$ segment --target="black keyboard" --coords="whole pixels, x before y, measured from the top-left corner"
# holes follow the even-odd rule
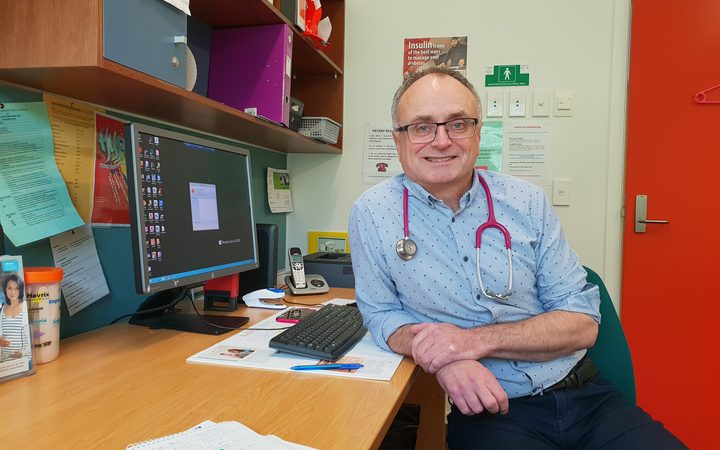
[[[366,333],[358,308],[352,306],[326,305],[270,340],[269,346],[277,350],[330,361],[335,361],[352,348]]]

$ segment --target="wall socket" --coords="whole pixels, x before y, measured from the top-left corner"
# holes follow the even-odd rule
[[[500,91],[489,91],[488,94],[488,99],[486,108],[487,112],[486,116],[489,118],[494,117],[503,117],[504,96],[504,92]]]

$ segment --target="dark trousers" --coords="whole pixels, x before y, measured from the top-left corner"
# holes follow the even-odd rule
[[[448,418],[448,445],[450,450],[473,449],[491,449],[495,450],[510,449],[649,449],[654,450],[677,449],[688,449],[685,445],[645,412],[626,401],[616,389],[599,374],[581,387],[552,391],[539,396],[510,399],[509,413],[505,415],[483,413],[472,416],[464,416],[454,405]]]

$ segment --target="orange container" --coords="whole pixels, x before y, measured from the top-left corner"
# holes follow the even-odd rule
[[[63,275],[63,269],[54,267],[25,267],[24,273],[33,347],[33,357],[35,362],[39,364],[49,362],[57,358],[59,354],[61,286]]]

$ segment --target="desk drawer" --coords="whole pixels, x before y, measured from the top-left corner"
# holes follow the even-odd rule
[[[173,43],[174,36],[187,36],[187,18],[183,12],[161,0],[103,0],[103,41],[105,58],[184,88],[186,67],[184,45]],[[173,66],[173,58],[177,58],[179,65]]]

